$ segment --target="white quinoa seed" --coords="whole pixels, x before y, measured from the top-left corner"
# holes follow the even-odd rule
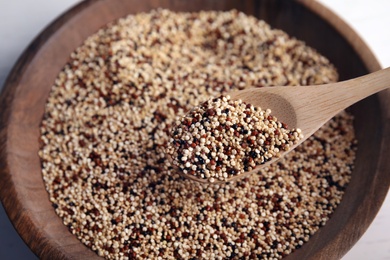
[[[179,176],[167,158],[166,150],[172,125],[192,108],[207,100],[236,89],[277,85],[312,85],[337,81],[337,73],[328,60],[304,44],[281,31],[272,29],[264,22],[236,11],[220,12],[176,13],[166,10],[155,10],[150,12],[131,15],[108,25],[90,37],[74,52],[55,82],[47,102],[45,113],[41,126],[40,151],[43,178],[53,206],[63,222],[80,241],[106,259],[227,259],[248,258],[279,259],[301,246],[326,222],[340,202],[352,170],[356,145],[351,116],[344,112],[337,116],[284,158],[255,175],[234,183],[206,186],[194,183]],[[232,127],[235,122],[222,118],[220,122],[211,122],[209,128],[222,123]],[[207,130],[203,128],[196,133],[201,142],[203,137]],[[244,153],[237,150],[234,155],[236,160],[243,159]],[[207,150],[193,149],[201,155]],[[222,160],[226,160],[225,154],[217,154]]]

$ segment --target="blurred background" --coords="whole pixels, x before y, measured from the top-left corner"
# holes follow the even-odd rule
[[[59,1],[45,0],[0,0],[0,87],[2,87],[7,75],[19,56],[36,35],[44,29],[49,23],[66,10],[80,1],[76,0],[63,0]],[[318,0],[343,18],[366,42],[377,57],[383,67],[390,67],[390,0]],[[368,230],[353,248],[342,260],[349,260],[371,259],[380,260],[390,259],[390,194],[386,200],[376,218]],[[9,220],[1,204],[0,205],[0,260],[17,259],[38,259],[24,243],[15,230]]]

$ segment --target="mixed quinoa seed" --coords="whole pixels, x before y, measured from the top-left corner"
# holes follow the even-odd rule
[[[339,203],[349,180],[355,156],[355,142],[351,116],[344,112],[335,117],[300,146],[276,163],[246,179],[221,185],[202,185],[181,177],[167,158],[166,150],[172,125],[192,108],[211,98],[220,96],[234,89],[278,85],[303,85],[333,82],[337,80],[337,72],[328,60],[303,43],[255,18],[236,11],[218,12],[177,13],[166,10],[156,10],[128,16],[106,26],[90,37],[74,52],[56,80],[48,99],[41,127],[40,152],[43,178],[53,206],[63,222],[79,240],[98,254],[108,259],[196,259],[253,258],[276,259],[284,257],[303,245],[329,218]]]
[[[191,176],[203,181],[211,183],[227,181],[253,169],[257,166],[264,164],[274,158],[279,158],[281,152],[287,151],[303,137],[300,129],[293,129],[289,130],[287,125],[278,121],[276,117],[272,116],[270,109],[263,110],[240,100],[231,100],[229,95],[210,99],[192,110],[175,123],[171,134],[172,139],[168,145],[167,152],[172,158],[174,163],[185,176]]]

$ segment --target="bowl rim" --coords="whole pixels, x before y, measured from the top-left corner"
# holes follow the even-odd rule
[[[86,0],[76,5],[61,15],[44,29],[32,42],[26,49],[20,57],[9,74],[4,84],[1,94],[0,100],[3,105],[3,109],[0,113],[0,144],[2,148],[0,152],[0,198],[8,216],[19,234],[25,242],[36,255],[43,257],[46,255],[56,256],[61,259],[69,257],[62,250],[57,241],[52,241],[45,237],[36,225],[35,220],[30,217],[29,213],[31,205],[25,203],[23,199],[14,200],[10,197],[18,197],[18,190],[23,188],[14,177],[9,167],[10,166],[7,137],[10,133],[9,124],[12,111],[12,101],[15,94],[17,92],[20,80],[27,69],[31,61],[35,59],[40,49],[44,48],[47,41],[56,35],[65,24],[78,16],[82,16],[84,11],[90,7],[98,4],[103,1],[97,0]],[[379,70],[381,67],[374,55],[367,45],[353,29],[343,20],[329,9],[317,1],[307,0],[298,0],[297,3],[302,5],[326,22],[339,32],[354,49],[370,72]],[[371,212],[368,213],[370,221],[364,224],[363,231],[367,228],[377,213],[386,195],[390,181],[388,177],[378,195],[379,201],[371,207]],[[390,133],[390,126],[389,122],[390,114],[389,105],[386,105],[386,100],[390,100],[390,90],[379,94],[379,101],[381,106],[387,109],[382,117],[386,123],[384,132]],[[65,245],[69,248],[72,247],[73,256],[88,248],[77,240],[80,245]],[[390,143],[390,138],[388,134],[387,139],[382,141],[381,150],[381,155],[390,153],[390,149],[383,144]],[[334,250],[338,246],[332,243],[325,246],[323,250],[328,251]],[[357,241],[364,232],[354,237],[349,241],[350,247]],[[91,252],[84,256],[93,257],[98,257],[92,250],[87,250]],[[378,165],[379,169],[388,169],[383,165]],[[35,233],[34,237],[27,235],[28,232]],[[63,230],[67,230],[65,226]],[[339,239],[343,239],[342,235]],[[322,256],[317,254],[318,257]]]

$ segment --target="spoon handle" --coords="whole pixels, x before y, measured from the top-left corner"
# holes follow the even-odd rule
[[[317,86],[306,86],[302,88],[298,97],[296,109],[297,119],[297,123],[301,128],[305,135],[310,135],[331,118],[341,111],[355,103],[373,94],[390,87],[390,67],[361,77],[336,83]],[[308,100],[299,106],[299,100]]]
[[[374,72],[367,75],[356,78],[349,80],[337,83],[331,86],[330,90],[345,96],[350,99],[345,100],[346,103],[344,108],[349,106],[356,102],[380,91],[390,87],[390,67],[385,69]],[[342,99],[342,97],[339,98]]]

